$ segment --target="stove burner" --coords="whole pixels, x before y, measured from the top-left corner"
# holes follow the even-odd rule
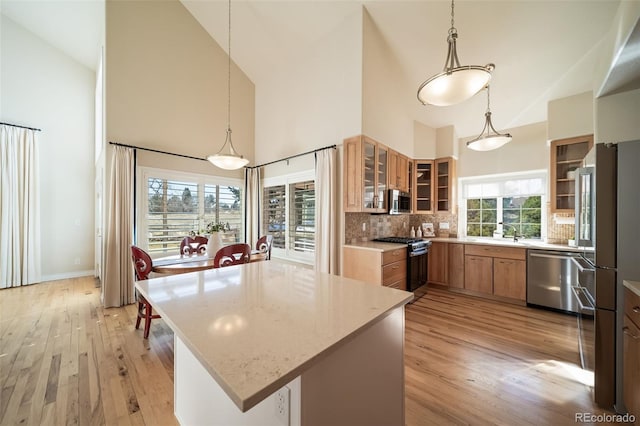
[[[421,238],[401,237],[386,237],[382,238],[374,239],[374,241],[383,242],[395,243],[406,244],[410,244],[425,241]]]

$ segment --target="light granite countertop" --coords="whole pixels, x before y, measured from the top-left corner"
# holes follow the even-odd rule
[[[533,249],[552,250],[572,252],[579,252],[584,250],[577,247],[558,244],[551,244],[536,240],[521,240],[514,242],[507,239],[478,238],[468,237],[452,238],[433,237],[424,239],[434,242],[460,243],[465,244],[488,245],[507,247],[515,247]],[[381,251],[383,252],[407,246],[403,244],[378,242],[374,241],[362,241],[343,245],[349,247]]]
[[[271,260],[191,273],[161,277],[135,283],[136,287],[202,364],[228,396],[242,411],[246,411],[298,376],[332,351],[413,298],[412,293],[366,283]]]
[[[623,280],[623,285],[637,295],[640,296],[640,281]]]

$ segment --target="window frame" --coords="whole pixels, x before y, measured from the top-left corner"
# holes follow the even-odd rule
[[[145,166],[137,166],[136,175],[136,198],[135,202],[136,214],[134,219],[135,227],[134,240],[135,244],[147,251],[149,250],[147,235],[148,235],[148,226],[146,218],[149,208],[147,193],[147,183],[149,178],[155,178],[166,179],[172,181],[182,181],[193,182],[200,186],[208,185],[229,186],[237,187],[241,190],[240,204],[241,217],[240,232],[240,241],[244,240],[245,209],[244,208],[244,183],[242,179],[180,171],[176,170],[157,168]],[[202,200],[199,200],[197,217],[202,221],[205,206],[204,199],[205,195],[203,191]],[[152,258],[162,257],[173,254],[178,254],[171,251],[149,253]],[[207,223],[201,223],[200,227],[204,228]]]
[[[272,257],[312,265],[315,263],[315,245],[313,251],[304,253],[290,249],[290,216],[291,212],[290,208],[291,200],[290,185],[307,181],[313,181],[315,190],[315,170],[308,170],[289,174],[264,178],[262,186],[262,195],[264,195],[264,190],[269,187],[284,185],[285,189],[285,249],[281,249],[276,247],[272,247]],[[316,228],[317,222],[317,207],[314,212],[314,229]],[[261,215],[264,215],[264,205],[261,209]],[[265,228],[261,233],[269,233]],[[261,227],[265,224],[261,223]]]
[[[467,199],[486,199],[495,198],[497,203],[496,208],[496,222],[503,221],[503,198],[518,197],[541,196],[540,240],[545,241],[547,237],[548,209],[547,210],[548,196],[548,175],[547,170],[541,169],[522,172],[517,172],[465,177],[458,178],[458,186],[460,189],[458,196],[458,236],[467,237]],[[469,185],[494,183],[503,184],[507,181],[520,180],[528,180],[531,179],[541,179],[541,192],[534,192],[526,194],[496,194],[466,197],[466,187]],[[496,229],[504,234],[505,226],[498,224]],[[489,239],[494,237],[482,236],[469,236],[472,238]]]

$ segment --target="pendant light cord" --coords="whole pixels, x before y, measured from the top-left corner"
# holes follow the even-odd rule
[[[487,92],[487,108],[486,112],[490,113],[490,85],[488,85],[486,86]]]
[[[450,35],[453,32],[457,32],[454,25],[454,0],[452,0],[451,5],[451,27],[449,31]]]
[[[227,129],[229,132],[231,128],[230,124],[231,120],[231,0],[229,0],[228,5],[228,66],[228,112]]]

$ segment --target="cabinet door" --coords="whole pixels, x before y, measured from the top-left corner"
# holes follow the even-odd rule
[[[429,250],[428,257],[428,282],[447,285],[448,265],[448,243],[442,242],[433,242]]]
[[[398,154],[397,159],[397,164],[396,171],[398,179],[398,189],[402,191],[408,192],[410,191],[409,184],[409,158],[401,154]]]
[[[448,245],[448,281],[449,287],[460,288],[464,288],[464,271],[465,267],[464,244],[450,243]]]
[[[454,210],[455,194],[454,186],[455,160],[452,158],[444,158],[435,160],[435,181],[436,185],[435,190],[435,195],[436,203],[435,207],[437,212],[450,212]]]
[[[376,157],[377,161],[376,166],[376,188],[375,207],[378,212],[385,212],[386,208],[386,202],[388,162],[388,148],[381,144],[377,144],[376,149]]]
[[[344,208],[346,212],[358,212],[362,211],[363,204],[362,199],[363,188],[362,175],[362,145],[360,137],[352,137],[354,138],[345,139],[343,144],[344,180],[344,192],[343,196]]]
[[[576,168],[580,167],[585,156],[593,145],[593,135],[580,136],[580,137],[557,140],[551,142],[550,153],[550,173],[551,203],[550,208],[552,212],[566,212],[573,213],[575,206],[575,179],[574,172]]]
[[[366,211],[375,211],[377,205],[376,201],[377,183],[377,154],[376,143],[370,140],[364,139],[362,145],[362,188],[359,190],[363,193],[362,200],[363,203],[362,208]]]
[[[634,415],[638,419],[640,415],[640,330],[629,318],[626,314],[624,318],[623,357],[623,401],[629,413]]]
[[[388,151],[388,189],[400,189],[399,186],[397,164],[398,166],[398,153],[390,149]]]
[[[493,289],[494,295],[506,297],[526,301],[526,261],[520,260],[497,258],[493,258]]]
[[[432,213],[434,208],[433,197],[433,160],[415,160],[413,169],[414,175],[414,194],[412,194],[414,201],[414,205],[413,209],[414,213]]]
[[[489,257],[465,255],[465,289],[489,294],[493,294],[493,259]]]

